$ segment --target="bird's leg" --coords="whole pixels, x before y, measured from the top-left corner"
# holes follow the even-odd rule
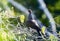
[[[39,30],[37,30],[39,36],[38,39],[42,39],[42,36]]]
[[[41,36],[41,35],[40,31],[37,31],[39,36]]]

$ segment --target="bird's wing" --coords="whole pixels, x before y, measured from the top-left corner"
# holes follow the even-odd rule
[[[38,27],[39,27],[38,22],[37,24],[36,20],[32,20],[33,23]]]

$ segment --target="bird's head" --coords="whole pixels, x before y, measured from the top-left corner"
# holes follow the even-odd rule
[[[30,15],[32,12],[32,10],[30,9],[28,11]]]

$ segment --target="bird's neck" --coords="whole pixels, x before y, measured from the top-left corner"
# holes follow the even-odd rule
[[[28,17],[29,20],[33,20],[34,18],[32,14],[30,13]]]

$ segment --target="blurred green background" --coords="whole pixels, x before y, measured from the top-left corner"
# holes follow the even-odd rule
[[[35,15],[36,15],[38,19],[42,21],[44,25],[49,26],[49,23],[47,18],[43,11],[40,9],[39,8],[39,2],[38,4],[37,0],[28,0],[30,1],[26,0],[14,0],[17,2],[21,4],[26,7],[26,8],[31,9],[35,11]],[[60,26],[60,0],[44,0],[44,2],[45,2],[48,9],[51,13],[52,14],[58,28],[60,28],[59,24]]]
[[[4,41],[15,41],[15,37],[16,38],[20,41],[25,41],[25,39],[29,36],[27,34],[23,34],[19,36],[20,35],[16,35],[13,33],[8,33],[14,30],[15,32],[15,28],[16,28],[18,24],[17,19],[11,18],[9,17],[16,17],[22,14],[24,14],[25,16],[25,14],[21,12],[21,11],[16,8],[10,3],[6,0],[0,0],[0,28],[4,30],[0,30],[0,40],[2,41],[6,40]],[[42,10],[40,9],[39,8],[39,2],[38,4],[37,0],[13,0],[21,4],[25,7],[29,9],[31,9],[36,13],[34,13],[39,20],[42,21],[43,24],[48,27],[50,26],[49,22],[46,16]],[[59,32],[60,30],[60,0],[44,0],[44,2],[45,2],[48,9],[51,13],[55,21],[56,25],[57,32]],[[17,30],[18,33],[22,33],[20,32]],[[8,5],[9,9],[5,7],[7,7]],[[2,35],[7,34],[4,36]],[[10,39],[9,37],[10,34]],[[26,41],[28,41],[27,39]],[[30,41],[32,41],[31,39]],[[10,24],[11,24],[11,25],[10,26]],[[12,27],[12,25],[13,25],[13,26]],[[8,31],[8,29],[9,29],[9,30]],[[26,37],[26,35],[27,35],[27,36]],[[3,38],[4,37],[6,38]]]

